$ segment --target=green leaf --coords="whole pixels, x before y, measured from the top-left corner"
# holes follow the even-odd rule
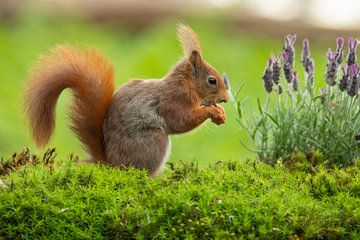
[[[257,103],[258,109],[261,115],[263,114],[262,106],[261,105],[260,98],[257,98]]]
[[[242,118],[242,114],[241,103],[239,102],[237,102],[237,110],[239,118]]]
[[[270,114],[266,112],[265,111],[265,115],[269,117],[275,124],[278,128],[279,126],[279,124],[277,120]]]

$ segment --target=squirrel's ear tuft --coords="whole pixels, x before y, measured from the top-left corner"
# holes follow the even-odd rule
[[[199,40],[195,32],[189,27],[183,24],[178,24],[178,38],[182,46],[184,52],[184,56],[187,58],[191,57],[194,51],[198,52],[200,59],[202,54]]]

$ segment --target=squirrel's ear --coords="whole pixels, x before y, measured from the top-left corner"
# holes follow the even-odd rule
[[[200,53],[195,50],[193,52],[192,50],[191,56],[190,54],[189,60],[195,68],[198,68],[200,66],[201,62],[201,58]]]
[[[198,78],[199,76],[199,69],[202,61],[201,58],[200,53],[195,50],[191,53],[189,60],[193,66],[193,74],[195,78]]]
[[[189,27],[179,23],[178,28],[178,38],[182,46],[184,53],[185,58],[191,58],[193,54],[194,51],[197,52],[199,58],[201,59],[201,54],[202,56],[201,50],[200,43],[198,38],[194,31]]]

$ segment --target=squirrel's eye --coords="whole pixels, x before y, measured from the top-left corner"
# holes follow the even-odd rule
[[[209,77],[208,79],[208,83],[212,85],[216,85],[217,81],[214,77]]]

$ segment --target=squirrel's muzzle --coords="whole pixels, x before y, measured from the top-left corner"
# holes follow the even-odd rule
[[[226,103],[228,100],[228,96],[227,92],[224,94],[218,95],[216,101],[216,103]]]

